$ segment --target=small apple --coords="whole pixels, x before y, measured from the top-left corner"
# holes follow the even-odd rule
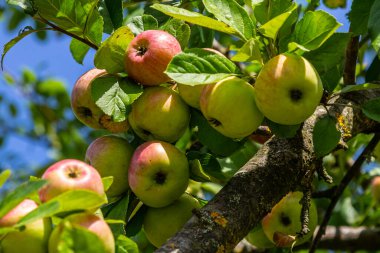
[[[260,72],[255,83],[256,95],[256,102],[258,107],[264,115],[268,119],[279,124],[290,125],[295,125],[303,122],[313,113],[320,102],[323,94],[323,88],[321,80],[315,68],[304,58],[300,56],[291,54],[282,54],[273,58],[266,63]]]
[[[128,170],[131,158],[134,151],[133,147],[123,138],[109,135],[98,138],[91,143],[86,152],[85,161],[95,168],[99,173],[101,177],[113,176],[113,183],[107,191],[106,193],[109,198],[116,197],[124,193],[129,189],[128,180]]]
[[[181,196],[187,188],[189,180],[189,168],[187,159],[185,155],[173,145],[162,141],[150,141],[144,143],[137,148],[134,153],[131,160],[128,177],[130,188],[141,201],[148,206],[155,207],[163,207],[169,205]]]
[[[159,247],[167,241],[171,237],[182,228],[187,221],[192,217],[192,213],[193,209],[199,209],[201,206],[197,199],[185,193],[179,198],[171,204],[167,206],[160,208],[155,208],[149,207],[145,215],[143,223],[143,227],[146,235],[148,239],[154,246]]]
[[[303,196],[303,192],[290,192],[273,207],[270,213],[265,216],[262,221],[262,225],[264,232],[270,241],[271,241],[279,247],[287,247],[291,246],[298,232],[301,232],[301,214],[302,206],[300,202]],[[309,226],[310,232],[297,240],[295,246],[303,243],[310,239],[317,225],[317,221],[318,219],[316,206],[312,200],[309,210]]]
[[[125,67],[126,71],[131,78],[143,85],[147,85],[152,86],[161,84],[170,81],[170,78],[164,73],[169,63],[175,55],[181,52],[181,47],[177,39],[166,31],[156,30],[147,30],[136,36],[130,43],[126,51],[125,60]]]
[[[205,86],[206,85],[198,85],[192,86],[190,85],[178,84],[178,90],[179,94],[184,101],[190,106],[197,109],[200,109],[200,97],[202,93],[202,91]]]
[[[107,71],[94,68],[90,70],[81,76],[76,82],[72,91],[71,96],[71,106],[75,115],[79,121],[88,126],[95,129],[106,129],[112,132],[124,132],[128,130],[129,126],[127,120],[120,122],[113,122],[110,116],[106,115],[94,102],[91,95],[91,84],[96,78],[108,76]]]
[[[25,225],[25,227],[22,231],[18,231],[10,232],[1,239],[0,244],[0,251],[3,253],[14,253],[18,252],[39,253],[47,253],[47,245],[48,239],[50,235],[51,229],[51,223],[50,219],[39,219]],[[19,204],[4,216],[0,220],[0,228],[10,227],[16,224],[19,220],[32,211],[38,207],[35,201],[29,199],[25,199]]]
[[[259,249],[265,249],[272,248],[275,246],[267,237],[262,227],[261,223],[260,223],[252,229],[245,238],[246,240],[254,246]]]
[[[214,84],[208,84],[203,89],[200,100],[200,105],[202,113],[209,122],[212,127],[225,136],[239,139],[248,136],[258,128],[263,120],[263,115],[258,109],[255,102],[255,90],[251,85],[242,79],[233,76],[224,79]]]
[[[101,177],[97,171],[91,166],[81,161],[73,159],[65,159],[53,164],[43,173],[42,178],[48,181],[47,185],[41,188],[39,192],[39,197],[41,202],[45,202],[61,194],[66,191],[71,190],[80,189],[84,189],[93,191],[103,196],[105,194]]]
[[[144,140],[160,140],[168,142],[174,142],[180,138],[184,133],[189,125],[190,117],[189,109],[185,102],[181,99],[178,93],[167,87],[150,87],[145,89],[143,93],[132,105],[132,109],[128,119],[131,126],[135,133]]]
[[[371,190],[373,198],[375,201],[375,202],[380,204],[380,176],[376,176],[372,179],[371,184]]]
[[[59,247],[60,238],[65,227],[63,222],[69,222],[74,228],[79,227],[84,228],[93,233],[96,234],[103,243],[104,247],[104,253],[115,253],[115,244],[113,235],[111,230],[107,223],[103,219],[98,216],[94,214],[83,212],[85,213],[81,213],[73,214],[67,217],[60,223],[55,227],[50,237],[49,242],[48,249],[49,247],[49,253],[56,253],[60,252]]]

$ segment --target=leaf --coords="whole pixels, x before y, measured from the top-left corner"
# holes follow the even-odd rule
[[[116,249],[116,253],[138,253],[140,252],[138,246],[133,240],[129,238],[124,235],[119,235],[116,240],[115,243]]]
[[[374,120],[378,122],[380,122],[380,98],[376,98],[378,99],[373,99],[368,101],[362,106],[362,110],[365,115],[369,118]]]
[[[70,51],[75,61],[80,64],[83,64],[83,61],[86,55],[90,49],[90,46],[74,38],[71,40],[70,47]]]
[[[197,25],[209,28],[218,31],[233,35],[238,35],[235,29],[231,28],[227,24],[203,15],[196,12],[192,12],[185,9],[166,5],[160,4],[154,4],[150,7],[162,12],[169,16]]]
[[[177,82],[182,84],[193,85],[214,83],[230,76],[238,74],[239,70],[235,64],[225,57],[207,50],[194,48],[176,55],[169,64],[165,72],[168,76]]]
[[[36,32],[49,30],[53,30],[52,28],[48,28],[34,29],[32,27],[28,26],[29,27],[26,27],[18,34],[19,35],[8,42],[4,45],[3,50],[1,57],[1,69],[3,69],[3,64],[4,58],[8,51],[22,39],[28,35]]]
[[[203,3],[208,12],[212,13],[217,19],[223,22],[234,29],[240,36],[242,38],[247,41],[255,36],[255,27],[253,23],[246,10],[241,6],[234,0],[202,0]]]
[[[380,89],[380,84],[368,83],[364,83],[366,84],[356,85],[347,85],[340,90],[336,95],[350,92],[364,90],[376,89]]]
[[[8,180],[11,175],[11,170],[7,169],[9,170],[5,170],[0,173],[0,189],[4,184],[7,180]]]
[[[138,34],[144,31],[149,30],[157,30],[158,28],[158,22],[156,18],[150,15],[145,15],[145,14],[141,16],[132,17],[127,24],[130,29],[134,34]]]
[[[17,226],[22,226],[30,222],[43,218],[50,217],[57,214],[61,213],[74,211],[81,210],[93,210],[98,208],[107,202],[104,196],[100,196],[98,193],[88,190],[69,190],[40,205],[40,206],[29,213],[20,220],[17,224]]]
[[[108,219],[119,220],[125,222],[127,219],[127,211],[128,209],[130,192],[129,192],[119,200],[118,201],[107,206],[107,213],[104,213],[104,217],[108,220]],[[122,234],[125,234],[124,224],[110,224],[110,227],[112,231],[115,238]]]
[[[283,13],[287,12],[291,9],[293,8],[293,1],[291,0],[253,0],[252,3],[252,7],[254,11],[254,15],[259,22],[259,23],[264,24],[268,22],[270,20]]]
[[[380,65],[380,60],[378,56],[375,56],[372,62],[368,68],[368,69],[365,76],[365,81],[368,82],[377,81],[375,80],[380,80],[380,71],[379,73]]]
[[[143,90],[141,86],[131,83],[124,79],[118,78],[115,76],[104,76],[98,78],[93,81],[91,89],[92,99],[101,110],[107,115],[112,117],[113,121],[117,122],[121,122],[125,120],[128,114],[131,109],[131,104],[142,94]]]
[[[371,37],[372,45],[377,52],[379,57],[380,57],[380,21],[379,23],[380,17],[380,0],[375,0],[375,1],[372,6],[371,9],[368,22],[368,30],[369,34]]]
[[[308,50],[314,50],[320,47],[328,38],[332,36],[339,26],[341,26],[333,16],[322,10],[318,10],[313,12],[309,10],[300,21],[296,24],[294,33],[292,37],[291,41],[296,43],[300,45]],[[297,49],[290,45],[289,50],[292,51]]]
[[[291,138],[295,136],[297,132],[300,127],[300,124],[294,125],[284,125],[273,122],[268,119],[267,118],[267,122],[270,129],[273,134],[279,137],[284,138]]]
[[[124,64],[125,52],[129,44],[134,37],[132,31],[127,26],[123,26],[118,29],[109,37],[103,42],[97,51],[94,58],[94,65],[99,69],[105,69],[109,73],[116,73],[124,71]]]
[[[260,49],[260,42],[255,38],[251,38],[253,39],[248,40],[241,48],[237,50],[236,54],[231,58],[232,61],[243,62],[248,62],[257,61],[263,65],[263,61]]]
[[[318,120],[315,125],[313,131],[313,143],[315,152],[317,157],[322,157],[326,155],[332,151],[336,147],[339,142],[341,137],[341,133],[337,130],[336,125],[336,119],[330,116],[326,116]]]
[[[102,181],[105,193],[108,189],[109,189],[112,184],[114,179],[113,176],[109,176],[107,177],[102,177]]]
[[[30,3],[30,0],[6,0],[7,4],[11,5],[15,5],[21,7],[26,13],[30,13],[32,15],[34,12],[32,7]]]
[[[203,153],[196,151],[191,151],[186,154],[189,161],[191,176],[193,180],[201,182],[215,181],[215,179],[222,180],[222,181],[226,179],[225,175],[223,174],[222,169],[218,161],[212,154],[208,153]]]
[[[368,22],[370,15],[371,8],[375,0],[353,0],[351,7],[351,11],[349,12],[348,16],[350,23],[350,30],[356,35],[363,35],[367,34],[368,28]]]
[[[38,181],[31,181],[24,183],[20,185],[14,190],[11,192],[1,201],[0,206],[0,218],[1,218],[25,199],[36,193],[37,191],[47,183],[45,180],[40,180]]]
[[[114,30],[115,30],[122,26],[123,22],[123,11],[122,0],[104,0],[105,5],[108,13],[113,25]]]
[[[213,43],[214,37],[215,32],[212,30],[204,27],[198,26],[192,26],[191,33],[189,41],[189,48],[211,48]]]
[[[190,27],[190,26],[186,24],[183,20],[174,19],[170,19],[165,25],[161,27],[161,28],[174,36],[178,40],[180,44],[182,49],[186,48],[189,42],[191,32]]]

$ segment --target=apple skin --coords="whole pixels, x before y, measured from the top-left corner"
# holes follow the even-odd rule
[[[202,91],[205,86],[206,85],[198,85],[192,86],[190,85],[178,84],[178,90],[179,94],[184,101],[190,106],[192,107],[200,110],[200,99],[202,92]]]
[[[240,139],[249,135],[259,127],[263,120],[263,115],[258,109],[255,102],[255,89],[248,83],[242,79],[233,76],[222,80],[214,84],[209,84],[204,87],[201,95],[200,102],[201,111],[212,127],[225,136],[232,138]]]
[[[246,240],[254,246],[260,249],[265,249],[272,248],[275,246],[268,238],[264,232],[264,231],[260,222],[259,224],[252,229],[245,238]]]
[[[0,242],[0,251],[3,253],[29,252],[32,253],[47,253],[47,245],[51,230],[51,220],[46,218],[47,219],[39,219],[25,225],[25,229],[22,231],[9,232]],[[13,226],[23,217],[38,207],[35,201],[29,199],[25,199],[19,204],[4,216],[0,220],[0,228],[5,227]]]
[[[303,122],[313,113],[320,102],[323,94],[323,88],[321,80],[317,72],[311,64],[304,58],[300,56],[289,54],[282,54],[273,58],[266,63],[260,72],[255,83],[256,95],[256,102],[258,107],[264,115],[268,119],[279,124],[290,125],[295,125]]]
[[[81,161],[73,159],[65,159],[53,164],[46,170],[42,176],[42,178],[48,181],[47,185],[41,188],[39,192],[39,197],[41,202],[45,202],[69,190],[74,190],[83,189],[93,191],[97,193],[102,196],[105,195],[102,181],[101,177],[95,168]]]
[[[163,207],[169,205],[181,196],[185,191],[189,182],[189,167],[187,159],[185,155],[173,145],[162,141],[150,141],[142,144],[136,149],[132,157],[128,176],[130,188],[141,201],[148,206],[153,207]]]
[[[128,170],[131,158],[134,151],[133,147],[123,138],[109,135],[110,136],[103,136],[93,141],[89,146],[86,152],[85,161],[95,168],[99,173],[101,177],[113,176],[113,182],[109,189],[106,192],[108,198],[118,197],[129,189],[128,180]]]
[[[145,215],[143,223],[143,227],[146,235],[148,239],[154,246],[159,247],[167,241],[171,237],[182,228],[187,221],[192,217],[192,213],[193,209],[199,209],[201,206],[197,199],[185,193],[178,199],[174,202],[168,206],[160,208],[155,208],[149,207]]]
[[[128,118],[130,124],[135,133],[141,138],[145,140],[160,140],[173,143],[178,140],[184,133],[189,125],[190,117],[189,109],[185,102],[180,97],[176,91],[166,87],[150,87],[145,89],[143,93],[132,105],[132,109]]]
[[[95,233],[103,243],[105,251],[105,253],[115,253],[115,244],[113,235],[111,230],[107,223],[103,219],[98,216],[94,214],[84,212],[70,215],[63,220],[71,223],[73,227],[81,227],[87,229],[91,232]],[[53,231],[51,235],[48,243],[49,253],[56,253],[60,252],[58,249],[59,240],[64,227],[62,222],[56,226]]]
[[[106,115],[94,102],[91,95],[91,84],[94,79],[108,75],[106,71],[104,70],[94,68],[90,70],[81,76],[76,82],[72,91],[71,96],[71,106],[74,113],[78,120],[84,124],[94,129],[105,129],[115,133],[120,132],[124,132],[129,129],[129,125],[127,121],[119,122],[113,122],[110,116]]]
[[[290,192],[283,198],[272,208],[271,212],[264,217],[262,221],[262,226],[267,238],[279,247],[290,247],[294,241],[288,240],[281,241],[274,238],[275,232],[283,234],[281,239],[285,239],[290,236],[290,237],[295,236],[301,231],[301,221],[300,221],[302,205],[299,203],[304,193],[296,191],[297,192]],[[309,240],[312,236],[315,229],[317,225],[318,220],[317,213],[317,209],[314,202],[312,201],[310,206],[309,213],[309,226],[310,232],[303,236],[302,238],[298,239],[295,245],[301,244]]]
[[[152,86],[158,85],[170,81],[170,78],[164,73],[169,63],[175,55],[181,52],[181,47],[176,38],[167,32],[159,30],[147,30],[136,36],[130,43],[126,51],[125,60],[125,67],[126,71],[131,78],[143,85]]]
[[[380,176],[376,176],[372,179],[371,184],[371,190],[373,198],[374,199],[376,203],[380,204]]]

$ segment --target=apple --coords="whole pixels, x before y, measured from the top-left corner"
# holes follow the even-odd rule
[[[50,219],[39,219],[30,223],[26,224],[24,229],[21,231],[14,231],[10,232],[3,237],[0,242],[0,251],[3,253],[14,253],[18,252],[39,253],[47,253],[47,245],[48,239],[50,235],[51,229],[51,223]],[[16,224],[19,220],[32,211],[38,207],[37,203],[34,201],[29,199],[25,199],[0,219],[0,228],[10,227]]]
[[[39,192],[39,197],[41,202],[45,202],[69,190],[84,189],[93,191],[103,196],[105,194],[101,177],[95,168],[81,161],[73,159],[65,159],[53,164],[43,173],[42,178],[48,181],[47,185],[41,188]]]
[[[282,54],[273,58],[266,63],[260,72],[255,83],[256,95],[256,102],[258,107],[264,115],[268,119],[279,124],[290,125],[295,125],[303,122],[313,113],[320,102],[323,94],[323,88],[321,80],[317,72],[310,62],[301,56],[290,54]]]
[[[268,238],[264,232],[264,231],[260,222],[259,224],[252,229],[245,238],[247,241],[257,248],[261,249],[265,249],[274,247],[275,246]]]
[[[99,173],[101,177],[113,176],[113,182],[109,189],[105,192],[109,198],[117,197],[125,192],[129,189],[128,180],[128,170],[131,158],[134,151],[133,147],[123,138],[109,135],[110,136],[103,136],[93,141],[89,146],[86,152],[85,161],[95,168]]]
[[[204,87],[201,95],[200,102],[201,111],[212,127],[225,136],[238,139],[243,138],[249,135],[259,127],[263,120],[263,115],[258,109],[255,102],[255,90],[249,83],[237,77],[234,76],[223,79],[215,84],[209,84]]]
[[[141,201],[148,206],[155,207],[163,207],[169,205],[181,196],[187,188],[189,180],[189,167],[187,159],[184,153],[183,153],[173,145],[162,141],[150,141],[144,143],[137,148],[134,153],[131,160],[128,177],[130,188]]]
[[[90,70],[81,76],[76,82],[72,91],[71,96],[71,106],[75,116],[76,116],[79,121],[88,126],[95,129],[106,129],[112,132],[124,132],[129,129],[129,125],[127,121],[119,122],[113,122],[110,116],[106,115],[95,103],[92,99],[91,92],[91,84],[95,79],[100,77],[111,76],[104,70],[94,68]]]
[[[300,203],[304,193],[296,191],[297,192],[290,192],[273,207],[270,213],[265,216],[262,221],[262,225],[264,232],[270,241],[271,241],[279,247],[289,247],[296,239],[296,245],[302,244],[311,238],[318,222],[317,211],[314,201],[312,201],[309,209],[309,226],[310,232],[305,235],[301,238],[296,238],[297,233],[301,232],[301,214],[302,206]]]
[[[146,235],[148,239],[154,246],[159,247],[167,241],[171,237],[182,228],[187,221],[192,217],[192,211],[201,207],[197,199],[185,193],[179,198],[171,204],[167,206],[161,208],[157,208],[149,207],[146,212],[143,223],[143,227]]]
[[[125,56],[125,69],[129,76],[140,84],[151,86],[158,85],[170,81],[170,78],[164,73],[169,63],[175,55],[181,52],[181,47],[177,39],[166,31],[156,30],[147,30],[136,36],[129,44]]]
[[[192,86],[190,85],[178,84],[178,90],[179,94],[184,101],[190,106],[197,109],[200,109],[200,97],[202,93],[202,91],[205,86],[206,85],[198,85]]]
[[[86,229],[91,232],[97,235],[103,243],[105,253],[115,253],[115,244],[113,235],[111,230],[107,223],[103,219],[98,216],[94,214],[84,212],[82,213],[78,213],[68,216],[60,223],[55,227],[50,237],[48,246],[49,250],[49,253],[56,253],[60,252],[59,247],[60,238],[65,227],[63,222],[69,222],[74,228],[78,227]]]
[[[380,204],[380,176],[376,176],[372,179],[371,184],[371,189],[372,195],[375,201]]]
[[[176,91],[166,87],[149,87],[144,90],[142,95],[132,104],[132,109],[128,118],[130,124],[135,133],[141,138],[145,140],[160,140],[168,142],[174,142],[180,138],[184,133],[189,125],[190,117],[189,109],[185,102],[180,97]]]

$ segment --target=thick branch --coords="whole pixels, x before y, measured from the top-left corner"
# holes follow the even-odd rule
[[[300,186],[307,185],[316,168],[317,162],[321,160],[316,158],[313,150],[312,137],[313,127],[317,119],[327,115],[324,107],[319,107],[314,114],[304,124],[302,129],[296,137],[289,139],[282,139],[275,136],[265,143],[253,158],[236,173],[222,190],[204,207],[195,214],[184,227],[184,228],[155,252],[231,252],[235,246],[271,209],[284,195]],[[380,96],[380,91],[371,90],[349,93],[335,97],[328,103],[350,104],[346,107],[333,105],[328,107],[330,114],[338,118],[338,126],[342,134],[342,143],[361,132],[373,132],[379,125],[367,119],[358,108],[365,102]]]
[[[346,50],[346,58],[343,76],[344,84],[349,85],[355,84],[356,82],[356,63],[358,55],[359,49],[359,36],[355,36],[351,37],[347,47]]]

